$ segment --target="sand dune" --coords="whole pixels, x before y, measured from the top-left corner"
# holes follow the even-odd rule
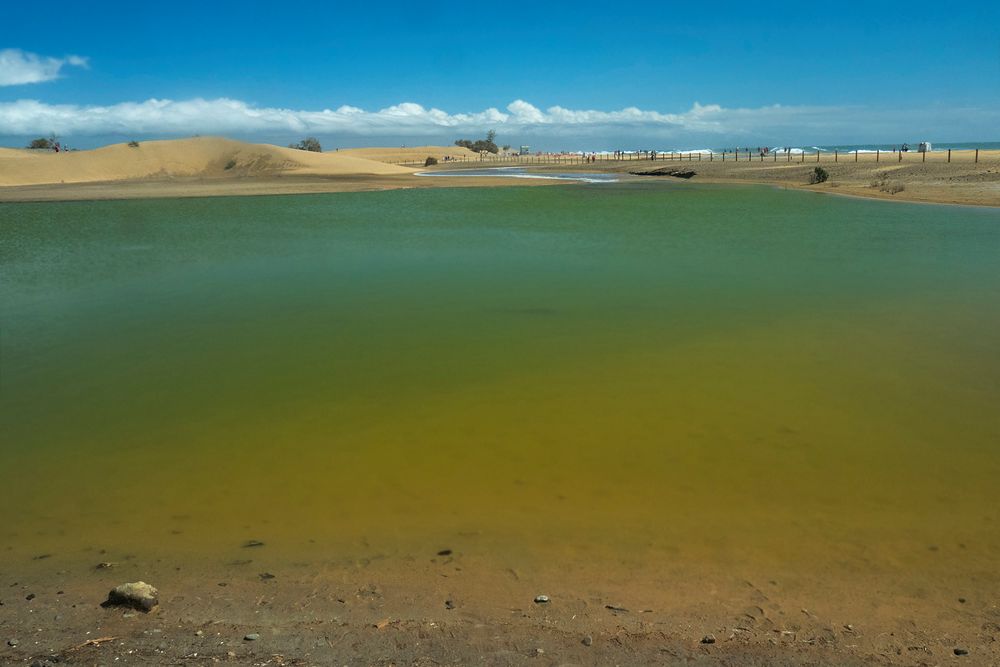
[[[263,144],[252,144],[219,138],[200,138],[143,142],[136,148],[121,143],[93,150],[64,153],[28,151],[17,149],[0,149],[0,186],[162,180],[181,177],[226,178],[297,175],[310,176],[399,175],[413,173],[412,169],[344,153],[316,153]]]

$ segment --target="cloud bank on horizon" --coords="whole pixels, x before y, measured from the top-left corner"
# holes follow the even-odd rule
[[[590,140],[628,137],[661,140],[788,137],[813,142],[880,141],[933,133],[933,126],[979,128],[1000,127],[1000,110],[968,108],[943,110],[909,109],[890,111],[856,107],[770,105],[756,108],[726,108],[719,105],[694,103],[686,112],[668,113],[629,107],[613,111],[577,110],[555,105],[544,110],[518,98],[502,111],[493,107],[470,113],[453,113],[408,102],[373,111],[345,105],[335,109],[307,110],[257,106],[240,100],[195,98],[187,100],[152,99],[108,105],[49,104],[32,98],[0,103],[0,135],[19,136],[53,133],[72,136],[188,136],[194,134],[263,135],[374,136],[418,139],[482,134],[490,128],[514,142],[540,138]],[[862,127],[866,136],[857,136]]]
[[[61,70],[66,66],[81,67],[87,68],[89,59],[75,55],[68,55],[63,58],[46,57],[14,48],[0,49],[0,86],[9,86],[39,83],[55,80],[60,77]]]

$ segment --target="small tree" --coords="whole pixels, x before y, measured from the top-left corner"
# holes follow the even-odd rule
[[[424,167],[425,166],[426,167],[439,164],[438,163],[438,159],[432,156],[428,156],[425,161]]]
[[[139,146],[139,142],[138,142],[134,140],[128,142],[128,147],[133,148],[138,148]]]
[[[52,133],[49,138],[41,137],[31,140],[27,147],[30,149],[45,149],[50,150],[54,148],[58,138]]]
[[[296,144],[294,143],[289,145],[289,148],[314,152],[322,152],[322,149],[319,140],[314,137],[307,137]]]
[[[825,182],[828,180],[829,176],[827,171],[821,167],[817,166],[810,174],[809,179],[809,184],[816,184]]]

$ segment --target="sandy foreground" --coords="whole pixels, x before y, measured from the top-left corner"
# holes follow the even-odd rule
[[[962,556],[960,545],[941,545],[918,556],[920,576],[906,570],[874,572],[859,566],[850,577],[755,566],[752,560],[701,566],[646,554],[619,554],[615,562],[568,553],[503,561],[476,548],[475,539],[461,538],[414,553],[298,545],[290,558],[279,545],[239,546],[206,560],[175,554],[137,554],[90,551],[3,559],[0,662],[4,664],[89,664],[424,665],[451,664],[517,665],[654,664],[732,665],[761,664],[885,665],[996,664],[1000,661],[1000,616],[996,578],[984,571],[972,579],[950,573],[946,563]],[[142,579],[158,587],[160,605],[149,614],[125,608],[100,606],[113,586]]]
[[[660,178],[673,182],[760,183],[832,193],[904,201],[1000,206],[1000,151],[982,151],[976,164],[971,151],[955,151],[949,164],[937,153],[924,163],[917,154],[909,154],[899,163],[890,154],[877,163],[870,154],[854,162],[850,156],[840,156],[836,163],[826,154],[819,163],[829,174],[828,182],[809,186],[809,175],[817,165],[812,156],[800,161],[726,161],[701,159],[547,164],[480,161],[469,150],[457,147],[364,148],[313,153],[263,144],[250,144],[218,138],[187,139],[145,142],[136,147],[120,144],[89,151],[56,153],[0,148],[0,202],[318,193],[434,187],[465,187],[568,184],[564,181],[478,177],[440,179],[417,176],[418,172],[522,165],[536,172],[612,172],[626,179],[650,180]],[[413,165],[433,156],[441,163],[427,169]],[[667,174],[671,171],[695,173],[687,179]],[[636,172],[663,171],[659,176],[634,176]],[[461,161],[444,162],[446,155]]]

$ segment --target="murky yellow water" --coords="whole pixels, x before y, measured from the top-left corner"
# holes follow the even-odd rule
[[[766,562],[804,569],[850,560],[919,568],[929,546],[962,544],[986,570],[1000,555],[1000,212],[967,208],[899,205],[753,188],[600,187],[472,189],[263,198],[2,205],[2,465],[0,469],[0,559],[94,547],[207,556],[254,537],[290,554],[311,539],[334,550],[360,544],[407,548],[475,539],[497,553],[633,553],[646,547],[694,562]]]

